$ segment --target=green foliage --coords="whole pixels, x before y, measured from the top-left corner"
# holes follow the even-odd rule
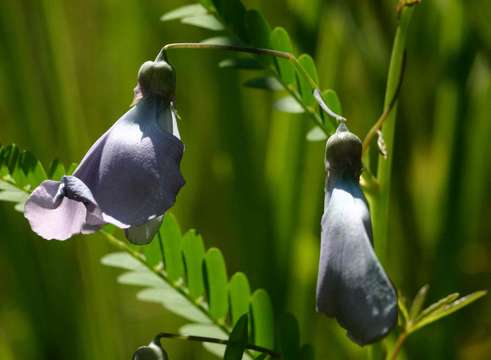
[[[229,337],[232,342],[240,344],[225,349],[224,345],[205,343],[204,347],[211,352],[220,356],[227,350],[227,359],[236,359],[243,352],[248,341],[248,316],[252,319],[251,330],[253,343],[274,350],[275,327],[273,320],[273,310],[270,298],[266,291],[259,289],[251,296],[249,282],[245,274],[241,273],[234,274],[229,281],[223,255],[219,249],[212,248],[205,252],[202,238],[192,228],[183,235],[175,217],[169,212],[164,217],[160,230],[151,243],[136,250],[107,230],[99,230],[109,242],[121,250],[104,256],[101,260],[102,265],[119,268],[126,271],[117,278],[118,283],[135,286],[144,287],[137,294],[137,298],[141,301],[160,304],[169,311],[191,322],[180,329],[181,333],[191,335],[213,336],[222,340]],[[46,172],[40,163],[30,154],[12,145],[0,149],[0,200],[23,204],[29,193],[36,185],[47,178]],[[49,175],[58,176],[65,173],[65,168],[56,160],[50,167]],[[252,352],[247,349],[248,358],[252,358]],[[294,341],[299,342],[299,333]]]
[[[234,327],[230,335],[229,339],[232,343],[227,346],[224,355],[223,360],[241,360],[248,342],[248,318],[247,313],[239,318]]]
[[[222,339],[227,336],[232,341],[243,345],[229,347],[227,355],[232,359],[236,358],[247,343],[248,325],[248,315],[252,317],[252,340],[254,344],[274,350],[274,334],[273,310],[269,296],[264,290],[258,289],[251,297],[248,279],[243,273],[235,273],[229,281],[223,256],[219,249],[211,248],[205,253],[201,237],[192,229],[182,235],[173,214],[166,214],[159,233],[150,245],[145,246],[141,251],[135,251],[109,233],[102,232],[112,243],[124,251],[106,255],[101,261],[105,265],[131,270],[118,277],[118,282],[129,285],[146,287],[136,295],[139,300],[161,304],[168,310],[192,322],[181,328],[180,332],[187,335],[213,336]],[[221,357],[225,350],[223,345],[206,343],[205,348]],[[162,250],[164,261],[157,264],[152,261]],[[289,337],[299,343],[298,331]],[[162,249],[154,245],[162,238]]]
[[[185,16],[189,12],[198,11],[198,18],[206,17],[213,20],[209,30],[226,30],[242,44],[262,48],[269,48],[293,54],[294,48],[287,31],[281,27],[272,28],[259,10],[247,10],[240,0],[227,1],[221,0],[201,1],[201,3],[209,11],[203,15],[203,8],[197,4],[171,11],[162,16],[163,21],[181,18],[181,22],[191,25],[203,27],[201,22],[189,22]],[[222,60],[218,65],[223,68],[232,68],[241,70],[260,69],[265,71],[268,75],[244,82],[244,86],[273,91],[285,90],[289,95],[275,103],[275,108],[282,111],[293,113],[306,113],[310,119],[316,123],[320,131],[326,134],[333,133],[335,124],[323,120],[324,116],[312,96],[313,88],[302,75],[297,74],[297,69],[288,59],[275,58],[273,63],[269,57],[253,59],[246,57]],[[314,82],[318,82],[318,72],[313,60],[308,54],[303,54],[297,59],[304,72],[310,76]],[[309,136],[308,140],[320,138],[320,136]],[[218,26],[215,21],[221,22],[222,27]]]
[[[462,297],[457,293],[451,294],[439,300],[423,309],[424,304],[429,290],[429,285],[425,285],[418,291],[411,304],[409,310],[404,297],[399,296],[399,304],[401,333],[397,344],[390,357],[392,360],[396,358],[401,347],[407,336],[428,325],[450,315],[455,312],[470,304],[486,295],[488,291],[477,291]]]

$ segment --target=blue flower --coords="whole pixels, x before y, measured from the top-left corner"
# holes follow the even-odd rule
[[[374,342],[383,337],[397,324],[397,302],[396,291],[378,260],[373,249],[373,239],[369,208],[359,184],[359,178],[362,167],[361,159],[362,145],[360,139],[353,134],[341,122],[335,134],[328,139],[326,149],[326,165],[328,172],[325,197],[325,206],[322,222],[321,249],[317,287],[317,310],[331,317],[335,317],[341,326],[347,329],[349,337],[362,346]]]
[[[25,205],[25,215],[34,231],[45,239],[65,240],[78,233],[92,233],[105,224],[113,224],[125,230],[126,235],[131,242],[141,244],[150,242],[160,226],[163,215],[174,203],[179,190],[185,183],[179,168],[184,149],[178,130],[173,104],[175,84],[175,74],[173,68],[163,60],[154,62],[148,61],[140,68],[135,96],[136,104],[94,143],[71,176],[65,176],[59,181],[46,180],[32,192]]]

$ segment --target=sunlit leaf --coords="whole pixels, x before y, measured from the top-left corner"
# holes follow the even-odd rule
[[[183,236],[182,245],[182,252],[185,260],[186,274],[186,281],[191,298],[196,299],[203,295],[204,295],[203,268],[203,261],[205,254],[205,250],[202,238],[194,230],[190,230]]]
[[[182,23],[202,28],[215,31],[219,31],[224,30],[223,25],[218,21],[214,15],[209,14],[201,15],[183,18],[181,20]]]
[[[300,92],[304,103],[310,106],[314,106],[317,104],[315,99],[313,95],[313,91],[312,87],[303,76],[300,75],[299,78],[300,88]],[[318,76],[316,66],[314,61],[310,55],[306,54],[301,54],[298,59],[299,62],[313,80],[317,83],[318,81]]]
[[[228,309],[228,278],[224,260],[220,250],[211,247],[205,255],[205,261],[208,302],[210,307],[209,310],[210,314],[214,319],[224,321],[226,317]]]
[[[210,321],[208,317],[186,298],[175,290],[171,288],[166,289],[164,288],[149,288],[139,292],[136,297],[142,301],[158,303],[162,305],[168,310],[188,320],[199,323],[209,323]]]
[[[164,280],[154,273],[149,271],[144,272],[142,271],[129,271],[131,272],[126,272],[121,275],[117,278],[117,282],[122,284],[140,286],[156,288],[171,289],[169,284],[167,284]]]
[[[146,262],[153,267],[157,266],[158,265],[162,262],[162,257],[163,255],[161,247],[162,245],[157,236],[155,236],[155,238],[147,245],[143,247],[143,252],[146,259]]]
[[[322,97],[325,102],[332,111],[339,115],[343,114],[341,103],[335,91],[331,89],[326,89],[328,90],[322,91]]]
[[[5,191],[0,191],[0,201],[14,202],[16,203],[25,202],[29,194],[25,192],[18,189],[16,189],[13,191],[9,190]]]
[[[218,327],[214,325],[196,324],[189,324],[180,328],[179,332],[184,335],[189,335],[209,337],[219,339],[225,340],[229,337],[225,332]],[[213,354],[217,355],[218,357],[223,358],[225,350],[225,345],[216,344],[212,343],[203,343],[203,347]]]
[[[304,111],[303,107],[298,103],[296,99],[291,96],[286,96],[274,102],[274,107],[275,109],[283,112],[292,113],[303,113]]]
[[[67,174],[64,166],[59,160],[56,159],[51,162],[50,168],[49,166],[48,177],[51,179],[56,180],[60,180],[62,176],[66,175]]]
[[[137,260],[129,254],[125,252],[115,252],[105,255],[101,260],[101,264],[108,266],[121,268],[129,270],[140,271],[146,271],[147,269],[141,262]]]
[[[231,311],[232,324],[235,324],[241,316],[248,313],[249,309],[250,297],[250,289],[248,280],[245,274],[238,272],[233,275],[228,286],[229,290],[230,305]]]
[[[271,37],[270,39],[272,48],[276,50],[292,53],[293,49],[289,36],[285,29],[280,27],[276,27],[271,33]],[[296,81],[296,74],[294,66],[286,59],[282,59],[276,58],[276,62],[278,66],[278,71],[282,82],[294,90]]]
[[[253,293],[251,301],[251,306],[253,329],[253,338],[256,345],[262,346],[270,349],[274,349],[274,333],[273,310],[270,298],[266,291],[262,289],[258,289]]]
[[[163,223],[159,231],[162,240],[164,252],[164,259],[165,269],[170,280],[175,282],[184,276],[184,269],[181,254],[181,233],[175,217],[169,211],[164,217]]]
[[[162,15],[160,19],[163,22],[182,18],[195,16],[202,15],[206,14],[208,11],[203,5],[199,4],[192,4],[190,5],[186,5],[173,10]]]

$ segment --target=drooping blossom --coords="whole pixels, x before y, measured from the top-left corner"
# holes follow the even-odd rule
[[[93,144],[71,176],[63,176],[60,181],[47,180],[42,183],[32,192],[25,205],[25,215],[34,231],[45,239],[65,240],[78,233],[92,233],[105,224],[113,224],[125,230],[126,235],[131,242],[141,244],[150,242],[158,230],[164,213],[174,204],[177,195],[184,182],[179,169],[184,147],[179,134],[173,104],[175,85],[175,74],[173,68],[164,60],[145,62],[140,69],[138,76],[138,83],[135,93],[135,105],[118,120]]]
[[[372,230],[369,208],[359,184],[359,178],[362,167],[361,159],[362,147],[361,140],[348,130],[344,123],[341,123],[334,134],[328,139],[326,149],[326,166],[328,173],[325,192],[325,206],[322,220],[321,249],[317,287],[317,310],[331,317],[335,317],[341,326],[347,329],[349,337],[362,346],[374,342],[383,337],[394,327],[397,321],[397,300],[396,291],[374,253]]]

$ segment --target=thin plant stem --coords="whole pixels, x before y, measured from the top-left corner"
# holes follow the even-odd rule
[[[399,94],[402,86],[405,68],[406,62],[406,55],[404,51],[403,62],[402,60],[401,70],[399,75],[399,79],[397,87],[392,99],[389,103],[385,108],[382,114],[379,118],[374,124],[367,134],[363,142],[363,153],[367,152],[369,147],[372,140],[380,129],[382,129],[383,124],[389,116],[396,103]]]
[[[227,345],[235,345],[243,346],[247,349],[256,351],[264,353],[269,355],[274,358],[281,358],[280,354],[269,349],[259,346],[251,344],[243,344],[227,340],[208,337],[191,335],[182,335],[180,334],[168,333],[163,332],[158,334],[154,339],[159,342],[162,338],[166,338],[183,340],[200,342],[204,342],[220,344]]]
[[[388,152],[386,160],[381,154],[378,159],[377,178],[379,186],[377,193],[369,198],[372,212],[373,230],[377,255],[382,263],[385,264],[387,256],[387,239],[390,192],[394,143],[395,124],[397,109],[397,99],[393,105],[392,109],[383,120],[385,124],[382,129],[383,136]],[[414,8],[412,7],[404,7],[401,13],[400,22],[394,40],[389,68],[385,97],[385,104],[384,108],[388,109],[396,93],[401,75],[403,61],[404,57],[406,40],[410,21]]]
[[[199,49],[220,50],[238,52],[248,53],[263,56],[269,56],[282,58],[286,59],[292,63],[300,74],[303,76],[312,88],[312,90],[319,88],[318,84],[312,78],[294,55],[288,52],[280,51],[271,49],[250,47],[245,46],[233,45],[212,44],[194,43],[173,43],[164,45],[158,57],[161,55],[165,57],[166,52],[171,49]]]

